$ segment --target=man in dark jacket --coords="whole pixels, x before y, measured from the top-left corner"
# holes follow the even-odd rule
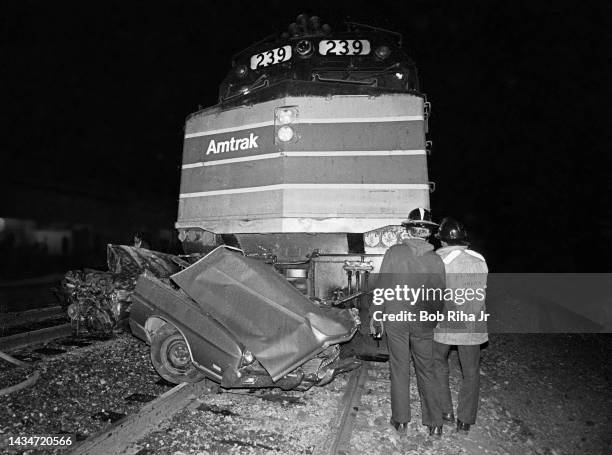
[[[438,436],[442,435],[442,413],[437,399],[433,367],[433,332],[436,322],[421,321],[419,317],[422,311],[434,314],[442,308],[442,299],[426,299],[422,296],[409,302],[402,298],[384,299],[384,329],[387,335],[391,376],[391,405],[392,409],[391,424],[402,434],[406,432],[407,422],[411,420],[410,407],[410,359],[411,353],[414,361],[419,394],[421,399],[422,423],[427,426],[430,435]],[[427,209],[418,208],[410,212],[409,219],[403,223],[406,233],[402,243],[391,247],[384,256],[380,271],[380,276],[375,286],[380,289],[394,289],[399,285],[401,289],[406,286],[415,290],[422,289],[443,289],[445,276],[443,260],[434,252],[434,247],[427,240],[437,225],[431,221],[431,215]],[[392,320],[387,316],[409,312],[417,317],[412,321]],[[371,312],[373,316],[376,310],[380,313],[381,307],[372,305]],[[381,330],[374,322],[371,329],[375,332]]]

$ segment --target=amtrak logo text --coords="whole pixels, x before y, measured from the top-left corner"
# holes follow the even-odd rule
[[[259,136],[255,136],[252,132],[248,138],[239,138],[237,139],[233,137],[229,140],[223,141],[215,141],[214,139],[210,141],[207,149],[206,156],[212,153],[216,154],[230,151],[247,150],[251,149],[258,148],[257,139],[258,141]]]

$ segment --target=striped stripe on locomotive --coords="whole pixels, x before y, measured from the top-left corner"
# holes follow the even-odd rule
[[[423,97],[417,93],[381,92],[366,94],[320,94],[292,91],[291,85],[263,102],[245,103],[228,109],[218,105],[193,114],[187,121],[185,136],[177,229],[199,228],[215,234],[244,233],[361,233],[389,225],[398,225],[414,207],[429,207],[429,186],[425,145],[426,122]]]

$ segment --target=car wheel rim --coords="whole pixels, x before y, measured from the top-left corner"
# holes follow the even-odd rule
[[[188,369],[190,362],[190,357],[187,345],[183,340],[173,340],[168,346],[165,357],[169,367],[173,370],[180,372],[184,372]]]

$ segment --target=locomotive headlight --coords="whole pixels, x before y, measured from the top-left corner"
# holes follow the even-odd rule
[[[384,45],[376,48],[375,53],[376,57],[381,60],[385,59],[389,56],[391,52],[389,47]]]
[[[291,123],[295,120],[296,116],[297,113],[296,113],[295,109],[287,108],[281,108],[277,110],[276,115],[279,124],[285,125]]]
[[[296,106],[286,106],[282,107],[275,108],[274,119],[276,134],[275,143],[284,143],[292,141],[296,137],[294,129],[290,125],[297,121],[298,114],[298,110]]]
[[[283,142],[287,142],[292,140],[294,136],[294,132],[292,128],[289,126],[284,126],[280,127],[277,132],[277,136],[280,141]]]

